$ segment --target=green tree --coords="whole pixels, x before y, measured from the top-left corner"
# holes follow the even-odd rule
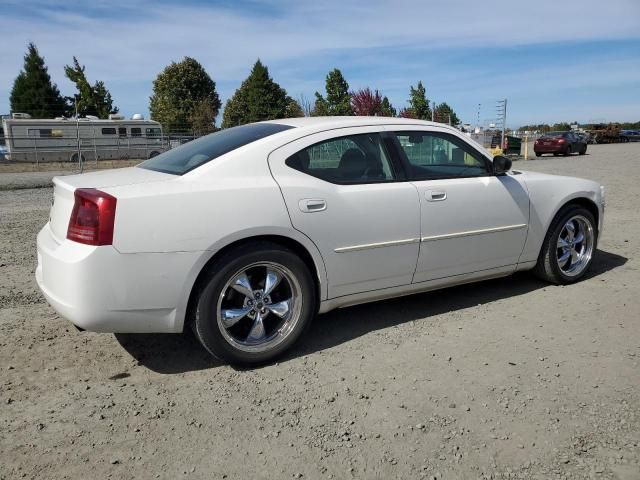
[[[428,99],[426,95],[426,90],[421,81],[419,81],[416,87],[411,86],[410,91],[409,106],[401,111],[401,116],[408,118],[412,118],[424,120],[432,120],[432,114]]]
[[[391,104],[389,100],[385,95],[382,100],[381,108],[380,111],[380,115],[384,117],[396,117],[397,113],[396,110]]]
[[[570,124],[566,122],[558,122],[560,123],[556,123],[550,128],[554,131],[567,131],[571,130]]]
[[[29,43],[27,52],[24,58],[24,65],[14,82],[10,97],[10,107],[12,112],[28,113],[35,118],[52,118],[65,115],[68,110],[68,105],[56,86],[52,81],[44,62],[44,58],[40,55],[34,43]]]
[[[107,118],[109,114],[118,113],[118,108],[113,105],[113,100],[103,81],[96,81],[93,86],[89,82],[86,77],[84,65],[80,65],[76,57],[73,56],[73,66],[67,65],[64,68],[65,74],[69,80],[75,84],[78,92],[75,97],[69,97],[68,100],[73,104],[75,99],[77,102],[77,108],[79,116],[93,115],[102,118]],[[71,108],[75,110],[75,104]]]
[[[214,110],[212,104],[208,100],[204,99],[199,102],[195,105],[191,114],[191,128],[196,135],[202,136],[215,131],[216,129],[214,122],[217,114]]]
[[[186,57],[178,63],[173,62],[160,73],[153,82],[153,93],[150,99],[149,111],[152,119],[160,122],[167,131],[188,130],[208,131],[215,128],[215,119],[219,112],[221,105],[215,82],[211,78],[200,63],[191,57]]]
[[[459,124],[460,120],[456,114],[450,106],[444,101],[435,107],[434,116],[435,121],[442,123],[448,123],[455,126]]]
[[[287,95],[286,100],[286,108],[285,117],[288,118],[304,117],[305,115],[303,108],[299,101]]]
[[[253,122],[282,118],[286,117],[291,104],[285,90],[270,77],[267,67],[258,59],[254,65],[250,74],[227,102],[224,109],[222,127],[226,128]]]
[[[336,68],[327,75],[325,84],[326,98],[318,92],[315,93],[316,99],[315,103],[314,116],[348,116],[353,115],[351,103],[351,95],[349,92],[349,85],[340,70]]]

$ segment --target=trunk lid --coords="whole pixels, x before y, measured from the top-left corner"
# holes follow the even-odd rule
[[[52,234],[55,240],[60,243],[66,238],[69,222],[75,199],[73,194],[77,188],[88,188],[105,189],[110,187],[166,181],[178,178],[174,175],[133,167],[129,168],[92,172],[84,174],[54,177],[53,180],[54,188],[49,220]]]

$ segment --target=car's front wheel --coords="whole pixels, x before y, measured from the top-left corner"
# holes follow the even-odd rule
[[[534,272],[541,279],[558,284],[568,284],[576,282],[584,276],[591,262],[596,247],[597,231],[597,224],[593,215],[590,211],[578,205],[567,205],[556,216],[549,229],[545,238]]]
[[[310,323],[315,313],[316,305],[315,285],[308,267],[295,253],[277,244],[262,242],[243,246],[227,253],[210,267],[197,302],[193,330],[204,347],[214,356],[234,364],[256,364],[272,360],[292,346]]]

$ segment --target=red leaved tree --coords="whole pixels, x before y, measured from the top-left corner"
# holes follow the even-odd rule
[[[351,93],[351,104],[354,115],[359,116],[372,116],[381,114],[382,108],[382,97],[377,89],[373,93],[369,87],[352,92]]]

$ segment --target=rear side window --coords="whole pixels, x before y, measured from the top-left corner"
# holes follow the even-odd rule
[[[159,155],[140,164],[139,167],[171,174],[182,175],[216,158],[243,146],[266,137],[294,127],[286,125],[271,123],[256,123],[225,129],[182,145]]]
[[[134,137],[139,137],[142,135],[141,130],[141,128],[140,128],[135,127],[131,128],[131,136]]]
[[[409,164],[411,180],[423,180],[447,178],[485,176],[490,172],[485,158],[462,140],[452,135],[436,132],[426,132],[412,131],[410,132],[399,132],[395,134]]]
[[[389,158],[379,135],[375,133],[346,136],[327,140],[308,147],[298,152],[287,159],[286,164],[290,167],[310,175],[332,183],[345,184],[372,183],[390,181],[394,179]]]
[[[116,129],[114,128],[102,128],[101,133],[102,131],[102,135],[116,135]]]

